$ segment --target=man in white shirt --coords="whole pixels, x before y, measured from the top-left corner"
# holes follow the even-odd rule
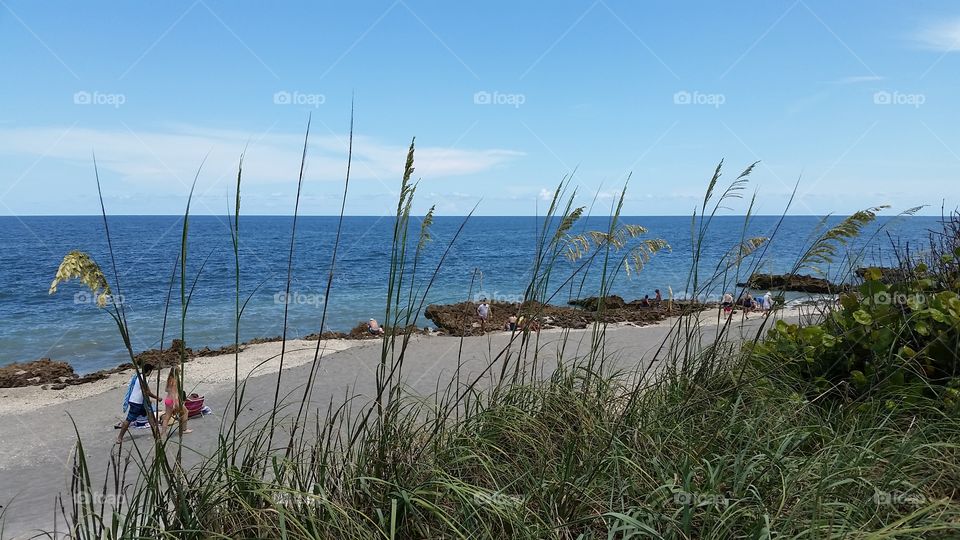
[[[477,308],[477,314],[479,318],[481,327],[481,332],[485,334],[485,326],[488,318],[491,312],[491,308],[487,302],[486,298],[482,298],[481,302]]]

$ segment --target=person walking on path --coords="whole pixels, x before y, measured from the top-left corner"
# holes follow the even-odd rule
[[[175,421],[179,421],[179,433],[182,435],[193,431],[187,427],[188,419],[188,412],[181,400],[181,396],[179,388],[179,367],[175,366],[170,369],[167,380],[166,387],[166,396],[163,401],[164,405],[164,409],[163,422],[159,432],[164,439],[169,428]]]
[[[127,413],[126,417],[119,425],[120,430],[115,444],[122,444],[123,439],[129,428],[130,423],[135,421],[141,416],[146,416],[154,436],[158,435],[157,421],[150,404],[149,398],[160,400],[159,396],[150,391],[149,386],[146,382],[154,367],[150,364],[145,364],[140,371],[142,375],[134,374],[129,384],[123,408]],[[141,378],[145,384],[141,386]]]

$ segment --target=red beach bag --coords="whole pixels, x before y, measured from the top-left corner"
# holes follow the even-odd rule
[[[194,393],[187,397],[184,405],[188,413],[188,417],[193,417],[202,415],[202,411],[204,407],[204,397]]]

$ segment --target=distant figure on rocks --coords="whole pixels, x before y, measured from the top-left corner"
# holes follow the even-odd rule
[[[645,295],[643,299],[641,300],[640,305],[643,307],[650,307],[651,305],[649,295]]]
[[[370,318],[368,322],[367,327],[368,331],[371,335],[380,336],[384,334],[384,330],[383,329],[374,318]]]
[[[135,421],[141,416],[146,416],[154,436],[158,435],[157,421],[149,401],[150,398],[161,400],[159,396],[151,392],[148,385],[141,385],[141,377],[135,373],[129,384],[123,407],[127,414],[125,419],[118,426],[120,430],[115,444],[121,444],[131,422]],[[141,370],[142,378],[145,382],[153,369],[152,364],[144,364]]]
[[[534,317],[530,320],[529,325],[529,330],[533,332],[539,333],[541,328],[539,318]]]
[[[516,331],[518,327],[518,319],[516,315],[509,316],[504,329],[512,332]]]
[[[491,308],[487,302],[486,298],[482,298],[480,303],[477,308],[477,315],[479,319],[481,327],[481,332],[485,334],[485,328],[487,320],[489,317],[491,312]]]
[[[660,289],[655,289],[655,305],[658,307],[662,305],[662,300],[663,302],[662,295]]]
[[[723,295],[721,305],[723,309],[724,313],[731,313],[733,306],[733,298],[732,294],[728,292]]]

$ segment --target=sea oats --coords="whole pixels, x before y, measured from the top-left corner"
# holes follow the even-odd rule
[[[58,284],[74,279],[78,279],[89,288],[96,298],[97,306],[105,307],[111,294],[111,290],[101,269],[89,254],[75,250],[68,253],[63,259],[58,268],[56,275],[49,288],[49,294],[55,294]]]

